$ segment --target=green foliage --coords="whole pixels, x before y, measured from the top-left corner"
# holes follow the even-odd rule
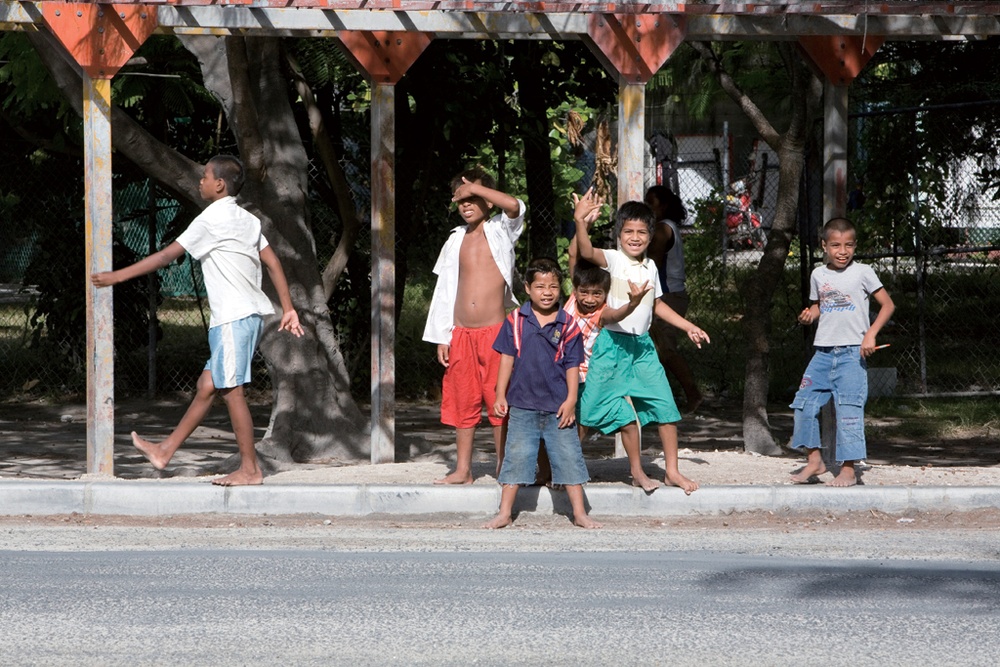
[[[699,324],[711,337],[711,344],[685,354],[700,383],[719,396],[741,395],[745,378],[743,365],[732,361],[745,358],[745,342],[741,323],[746,307],[745,285],[756,279],[756,253],[722,252],[725,245],[722,193],[695,201],[690,216],[694,223],[693,229],[684,233],[685,263],[687,267],[687,291],[692,297],[688,319]],[[796,316],[802,306],[799,288],[800,275],[799,260],[793,257],[788,260],[772,302],[772,329],[770,337],[770,399],[787,401],[793,394],[806,362],[803,328],[795,326]]]
[[[852,87],[851,100],[854,109],[869,114],[853,122],[855,154],[852,172],[864,180],[865,207],[855,220],[864,229],[871,249],[892,248],[915,249],[913,221],[919,219],[926,232],[925,245],[950,244],[947,229],[957,221],[952,219],[964,196],[977,197],[980,190],[992,191],[995,198],[1000,198],[1000,172],[994,159],[1000,148],[1000,74],[992,67],[983,66],[1000,55],[1000,43],[995,40],[963,42],[887,42]],[[955,168],[970,162],[977,164],[974,184],[958,184],[955,180]],[[914,182],[920,195],[914,200]]]
[[[38,227],[36,252],[24,275],[24,283],[37,287],[39,294],[31,309],[31,346],[46,353],[49,366],[62,368],[67,388],[80,388],[86,372],[86,313],[82,287],[86,284],[85,265],[83,212],[79,205],[83,194],[78,192],[76,197],[65,196],[61,205],[51,201],[53,209],[62,211],[62,217]],[[145,345],[148,340],[148,325],[146,281],[128,281],[114,288],[115,335],[116,349],[125,352]],[[123,244],[115,241],[112,250],[115,269],[136,262],[138,257]]]
[[[714,42],[708,43],[726,70],[732,73],[738,84],[761,108],[768,109],[780,117],[787,114],[790,104],[790,81],[787,68],[780,52],[781,46],[777,42],[759,41],[736,41],[732,42]],[[667,110],[670,114],[683,109],[695,119],[710,119],[718,110],[720,103],[728,103],[729,97],[712,73],[707,63],[690,44],[683,43],[647,84],[647,90],[654,91],[666,88],[674,93],[667,101]]]

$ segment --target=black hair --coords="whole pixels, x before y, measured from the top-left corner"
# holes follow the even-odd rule
[[[835,217],[827,221],[822,228],[821,235],[822,240],[826,241],[830,232],[841,232],[839,233],[853,232],[857,237],[855,225],[849,219],[842,217]]]
[[[624,202],[618,210],[616,217],[614,229],[614,235],[615,239],[619,238],[625,222],[632,221],[639,221],[645,223],[651,236],[654,230],[655,221],[655,216],[649,206],[642,202],[634,201]]]
[[[463,182],[463,178],[471,182],[479,181],[484,187],[491,189],[496,189],[496,183],[494,177],[481,167],[477,166],[463,171],[451,179],[450,186],[453,193]]]
[[[227,194],[234,197],[238,195],[244,183],[244,169],[241,161],[233,155],[218,155],[213,157],[208,161],[207,165],[211,167],[213,175],[218,178],[226,182]]]
[[[573,274],[572,281],[574,288],[585,287],[599,287],[606,292],[610,291],[611,281],[611,277],[608,271],[587,260],[579,259],[576,263]]]
[[[539,257],[532,259],[528,264],[524,276],[524,283],[529,286],[538,275],[547,274],[552,274],[556,277],[558,282],[562,283],[562,273],[557,261],[548,257]]]
[[[663,214],[665,218],[679,224],[687,217],[687,212],[681,199],[672,189],[665,185],[654,185],[649,188],[646,193],[647,200],[652,195],[660,204],[663,210]]]

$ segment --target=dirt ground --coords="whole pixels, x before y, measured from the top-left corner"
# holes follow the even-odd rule
[[[1000,484],[1000,442],[986,434],[968,433],[921,442],[901,442],[878,436],[883,430],[870,421],[867,461],[861,467],[861,483],[873,485],[991,486]],[[83,404],[0,403],[0,479],[80,479],[86,468],[86,410]],[[348,464],[335,461],[297,465],[270,471],[264,483],[385,484],[428,484],[447,473],[454,456],[453,432],[439,424],[436,404],[400,403],[397,407],[396,428],[400,462],[373,466],[364,462]],[[225,408],[219,404],[163,473],[156,471],[131,447],[129,433],[134,429],[148,439],[164,438],[185,410],[186,398],[172,400],[123,402],[116,406],[115,475],[121,479],[187,480],[216,475],[220,465],[236,451]],[[789,475],[799,470],[804,458],[792,453],[776,458],[743,453],[739,405],[710,401],[694,416],[685,418],[679,425],[681,472],[704,485],[768,485],[788,483]],[[613,438],[602,436],[589,438],[583,445],[593,484],[629,483],[626,460],[613,458]],[[474,470],[477,484],[495,484],[495,461],[488,427],[477,434]],[[649,474],[662,476],[662,458],[654,429],[643,433],[644,464]],[[771,413],[771,423],[778,442],[787,442],[791,431],[791,412],[778,408]],[[253,406],[258,437],[262,436],[269,416],[267,405]]]

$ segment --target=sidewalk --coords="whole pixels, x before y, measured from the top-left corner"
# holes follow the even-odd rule
[[[305,514],[327,516],[403,515],[445,513],[484,517],[496,512],[499,496],[488,428],[477,435],[473,486],[439,487],[431,483],[447,472],[454,453],[451,433],[437,423],[435,405],[400,404],[397,416],[397,435],[411,453],[407,462],[381,465],[299,465],[268,475],[260,487],[224,488],[211,485],[213,467],[236,451],[223,408],[215,410],[163,473],[154,470],[131,446],[128,433],[134,428],[153,440],[167,433],[183,409],[183,403],[165,402],[119,404],[116,419],[115,479],[89,479],[85,473],[85,410],[83,406],[0,405],[0,515],[90,514],[156,516],[205,513],[255,515]],[[890,513],[913,511],[958,511],[1000,507],[1000,454],[996,447],[872,442],[859,486],[848,489],[792,485],[786,479],[802,465],[801,457],[762,457],[743,454],[737,408],[709,405],[700,416],[680,422],[681,471],[703,486],[689,498],[678,489],[664,487],[649,495],[630,486],[626,460],[610,458],[614,445],[610,438],[589,439],[584,448],[592,480],[584,489],[594,516],[647,517],[715,514],[746,511],[811,512],[874,510]],[[568,514],[566,494],[532,486],[519,493],[517,511]],[[644,465],[650,475],[662,480],[662,461],[654,431],[644,434]],[[778,414],[772,418],[777,436],[787,438],[791,416]],[[255,424],[267,424],[267,408],[255,408]]]

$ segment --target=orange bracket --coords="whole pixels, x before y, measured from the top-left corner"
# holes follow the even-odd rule
[[[45,24],[92,79],[111,79],[124,64],[129,60],[158,25],[156,7],[144,5],[126,4],[96,4],[72,2],[40,2]]]
[[[686,17],[663,14],[591,14],[588,19],[588,34],[607,68],[629,82],[646,83],[662,66],[686,37]]]
[[[338,36],[346,51],[360,71],[373,83],[396,84],[427,47],[433,38],[432,33],[393,31],[338,31]]]
[[[800,36],[798,42],[808,58],[834,85],[847,86],[857,77],[884,42],[885,36],[870,35],[862,36],[831,35],[829,36]]]

